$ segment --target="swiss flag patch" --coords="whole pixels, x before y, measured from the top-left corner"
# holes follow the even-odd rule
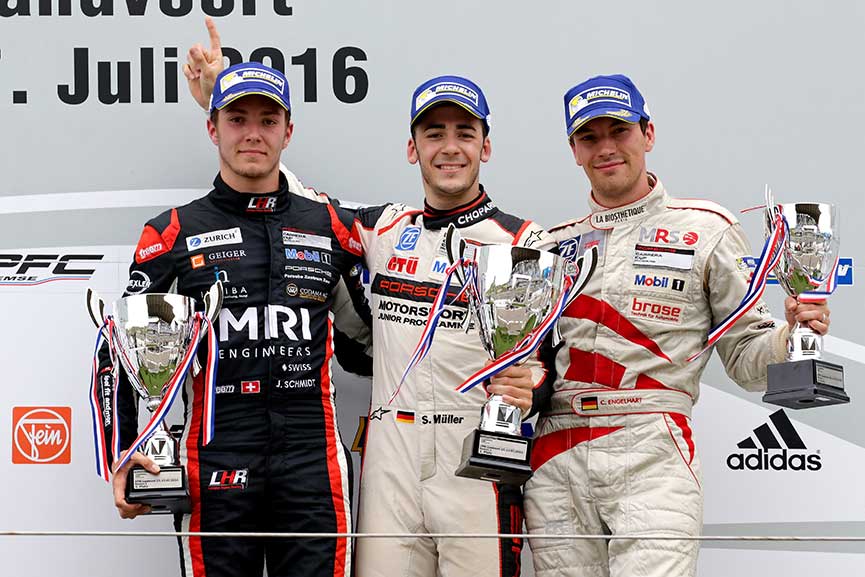
[[[260,380],[255,380],[253,381],[241,381],[241,394],[256,394],[260,393]]]

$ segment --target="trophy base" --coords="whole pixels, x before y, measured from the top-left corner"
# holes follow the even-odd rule
[[[799,409],[849,403],[850,399],[844,390],[844,375],[843,366],[816,359],[803,360],[768,365],[768,386],[763,398],[764,402],[792,409]]]
[[[475,430],[464,439],[461,463],[455,474],[460,477],[471,478],[509,485],[521,485],[532,476],[530,457],[532,439],[524,437],[489,431]]]
[[[128,503],[145,504],[151,506],[150,514],[182,514],[192,512],[186,475],[183,466],[161,466],[159,475],[153,475],[141,466],[135,466],[130,470],[125,490],[125,498]]]

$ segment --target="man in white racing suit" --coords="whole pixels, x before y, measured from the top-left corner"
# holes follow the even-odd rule
[[[750,273],[742,258],[753,253],[735,216],[712,201],[672,199],[656,176],[646,171],[645,156],[654,146],[654,128],[642,95],[626,76],[593,77],[565,93],[566,129],[574,156],[591,183],[590,214],[551,229],[563,257],[572,258],[594,245],[599,251],[599,264],[584,293],[569,306],[559,324],[566,342],[554,352],[555,380],[552,395],[543,410],[532,458],[534,475],[525,486],[525,510],[530,534],[606,534],[694,536],[701,532],[703,508],[700,465],[690,425],[691,406],[699,399],[699,379],[712,351],[689,363],[687,359],[705,347],[707,332],[736,309],[746,292]],[[536,574],[540,577],[558,575],[637,577],[686,576],[694,574],[699,545],[696,541],[536,539],[531,542]],[[794,321],[806,322],[822,335],[829,328],[826,304],[800,304],[791,296],[785,303],[787,323],[777,327],[762,300],[747,310],[715,346],[729,376],[747,391],[765,389],[767,364],[784,361],[787,335]]]
[[[478,426],[480,410],[487,396],[482,386],[461,394],[454,389],[483,366],[487,356],[475,327],[465,331],[466,298],[446,307],[427,358],[412,371],[397,392],[400,379],[422,333],[432,303],[443,282],[448,262],[443,244],[448,224],[453,224],[468,243],[477,245],[498,243],[544,250],[554,246],[540,226],[500,211],[478,181],[480,163],[490,158],[489,110],[481,89],[467,78],[443,75],[421,84],[413,95],[408,160],[420,166],[426,196],[423,211],[396,204],[360,210],[356,222],[371,277],[374,352],[372,396],[362,470],[358,521],[360,533],[520,533],[522,526],[521,488],[454,476],[460,462],[463,439]],[[413,538],[409,539],[360,539],[357,545],[357,567],[361,576],[518,576],[522,542],[518,539]],[[531,406],[531,388],[540,385],[546,375],[536,360],[496,376],[486,392],[504,394],[505,400],[526,410]],[[448,293],[455,296],[460,288],[452,285]]]

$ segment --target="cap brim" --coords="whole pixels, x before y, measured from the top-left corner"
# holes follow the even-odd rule
[[[212,110],[222,110],[230,103],[240,98],[252,95],[259,95],[264,96],[276,102],[285,110],[290,110],[282,99],[274,93],[265,91],[257,91],[251,90],[249,91],[245,91],[230,95],[224,98],[217,104],[212,106]]]
[[[580,128],[590,121],[600,117],[607,117],[620,120],[631,124],[635,124],[639,122],[641,115],[633,111],[621,106],[600,106],[581,115],[574,119],[568,129],[568,136],[569,138]]]
[[[454,98],[444,96],[444,97],[435,98],[428,102],[416,112],[409,125],[413,126],[422,115],[431,108],[439,104],[448,103],[456,104],[468,112],[473,116],[485,122],[487,120],[475,110],[464,102]]]

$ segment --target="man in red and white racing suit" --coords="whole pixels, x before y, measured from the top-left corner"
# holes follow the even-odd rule
[[[736,309],[746,292],[750,273],[742,258],[753,253],[734,215],[711,201],[673,199],[655,176],[646,172],[644,155],[654,146],[654,129],[641,95],[629,79],[620,75],[591,78],[565,94],[568,133],[577,163],[583,167],[592,185],[589,216],[561,224],[551,230],[563,257],[572,258],[595,245],[600,261],[586,289],[565,312],[559,323],[565,343],[554,352],[555,384],[542,415],[532,457],[535,473],[525,486],[525,510],[530,533],[557,534],[699,535],[702,523],[701,471],[690,424],[691,408],[699,397],[699,380],[711,352],[689,363],[687,359],[704,348],[708,331]],[[695,541],[538,539],[531,542],[536,574],[540,577],[556,575],[651,577],[685,576],[694,574],[699,544]],[[789,325],[777,326],[760,300],[715,345],[729,376],[747,391],[765,388],[767,364],[784,361]],[[788,322],[807,321],[821,334],[827,331],[828,311],[824,305],[804,305],[790,297],[785,304]]]
[[[362,468],[358,522],[359,533],[519,533],[522,526],[522,497],[520,488],[456,476],[463,440],[479,423],[480,409],[488,396],[481,386],[461,394],[454,389],[483,366],[487,356],[475,327],[466,332],[466,299],[446,307],[428,355],[408,376],[397,392],[400,380],[423,331],[433,300],[441,287],[448,262],[443,245],[447,226],[453,224],[469,244],[499,243],[547,250],[553,245],[540,225],[500,212],[478,182],[478,168],[489,156],[488,109],[480,88],[465,77],[436,77],[415,90],[412,108],[412,137],[408,145],[409,162],[420,164],[426,199],[423,211],[396,204],[359,210],[357,224],[371,281],[374,350],[372,396]],[[357,573],[365,577],[418,576],[510,577],[518,575],[522,542],[518,539],[407,538],[403,539],[360,539],[357,544]],[[529,409],[532,385],[539,386],[545,375],[536,359],[494,379],[487,391],[504,394],[506,402]],[[532,379],[525,389],[517,390],[520,373]],[[448,293],[456,295],[460,287],[452,285]]]

